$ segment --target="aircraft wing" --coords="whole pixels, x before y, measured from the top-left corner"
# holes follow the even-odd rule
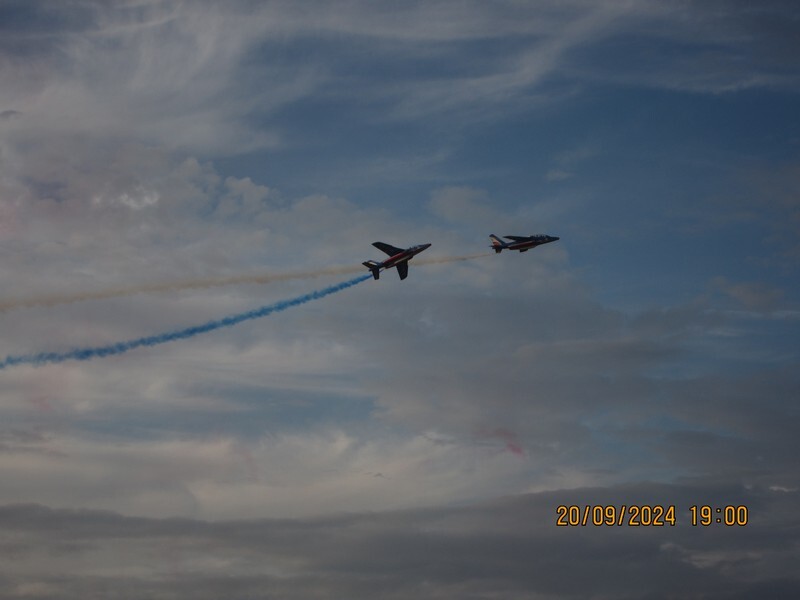
[[[374,242],[372,245],[385,253],[390,256],[393,256],[399,253],[404,251],[404,249],[398,248],[382,242]]]
[[[403,280],[408,276],[408,261],[404,261],[397,264],[396,266],[400,279]]]

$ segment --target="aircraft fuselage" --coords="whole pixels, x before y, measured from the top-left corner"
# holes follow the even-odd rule
[[[508,241],[503,241],[497,236],[490,234],[491,243],[491,247],[498,254],[503,250],[516,250],[524,252],[532,248],[559,240],[559,237],[542,234],[530,236],[504,236]]]
[[[382,242],[374,242],[374,246],[390,256],[382,262],[371,261],[367,261],[363,263],[371,272],[375,280],[379,279],[380,270],[396,267],[401,280],[406,278],[408,273],[408,261],[416,255],[430,247],[431,243],[416,245],[406,249],[397,248]]]
[[[398,263],[407,261],[431,246],[429,242],[428,244],[424,244],[413,246],[405,250],[390,257],[381,263],[383,268],[390,268],[396,266]]]

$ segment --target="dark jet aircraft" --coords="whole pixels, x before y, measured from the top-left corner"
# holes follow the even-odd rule
[[[376,242],[371,244],[390,256],[383,262],[368,261],[361,263],[370,270],[375,280],[379,279],[380,270],[396,267],[401,280],[404,280],[408,274],[408,261],[414,256],[430,247],[431,243],[413,246],[407,249],[397,248],[382,242]]]
[[[491,247],[498,253],[505,249],[512,250],[518,250],[521,252],[525,252],[534,247],[556,241],[561,238],[542,234],[530,236],[503,236],[510,242],[505,242],[494,234],[490,234],[491,243]]]

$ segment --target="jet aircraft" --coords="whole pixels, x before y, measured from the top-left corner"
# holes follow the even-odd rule
[[[530,236],[502,236],[511,241],[506,242],[502,240],[494,234],[490,234],[491,243],[491,247],[498,253],[505,249],[512,250],[518,250],[521,252],[525,252],[534,247],[556,241],[561,238],[542,234]]]
[[[374,242],[372,245],[387,254],[389,258],[382,262],[378,262],[370,260],[361,263],[370,270],[375,280],[379,279],[380,270],[395,267],[401,280],[404,280],[408,274],[408,261],[414,256],[430,247],[430,243],[418,245],[405,249],[398,248],[382,242]]]

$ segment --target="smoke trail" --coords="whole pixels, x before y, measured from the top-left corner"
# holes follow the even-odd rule
[[[312,278],[330,275],[345,275],[362,271],[364,267],[358,266],[332,267],[317,270],[281,273],[266,273],[210,278],[206,278],[169,282],[112,288],[104,290],[83,292],[72,294],[55,294],[19,299],[0,300],[0,313],[22,308],[30,308],[38,306],[53,306],[91,300],[107,299],[147,293],[158,293],[246,284],[264,284],[281,281]],[[415,260],[413,264],[421,266],[469,260],[491,255],[493,253],[482,253],[470,255]]]
[[[28,364],[39,366],[49,363],[58,363],[70,360],[82,361],[124,353],[139,347],[157,345],[173,341],[192,337],[224,327],[230,327],[247,320],[256,319],[336,293],[371,278],[371,273],[288,300],[284,300],[243,313],[233,315],[192,327],[103,346],[73,349],[62,353],[50,352],[26,355],[8,356],[0,362],[0,369],[22,364]]]
[[[273,282],[320,277],[327,275],[346,274],[355,273],[364,269],[360,266],[332,267],[317,270],[283,273],[267,273],[222,277],[197,279],[122,287],[71,294],[54,294],[28,298],[0,301],[0,313],[24,307],[47,306],[52,306],[89,300],[104,299],[127,296],[144,293],[156,293],[226,286],[240,284],[264,284]]]
[[[447,263],[454,262],[465,261],[483,257],[491,256],[495,253],[489,252],[484,252],[484,253],[456,256],[435,258],[415,260],[413,264],[422,266],[427,265]]]

